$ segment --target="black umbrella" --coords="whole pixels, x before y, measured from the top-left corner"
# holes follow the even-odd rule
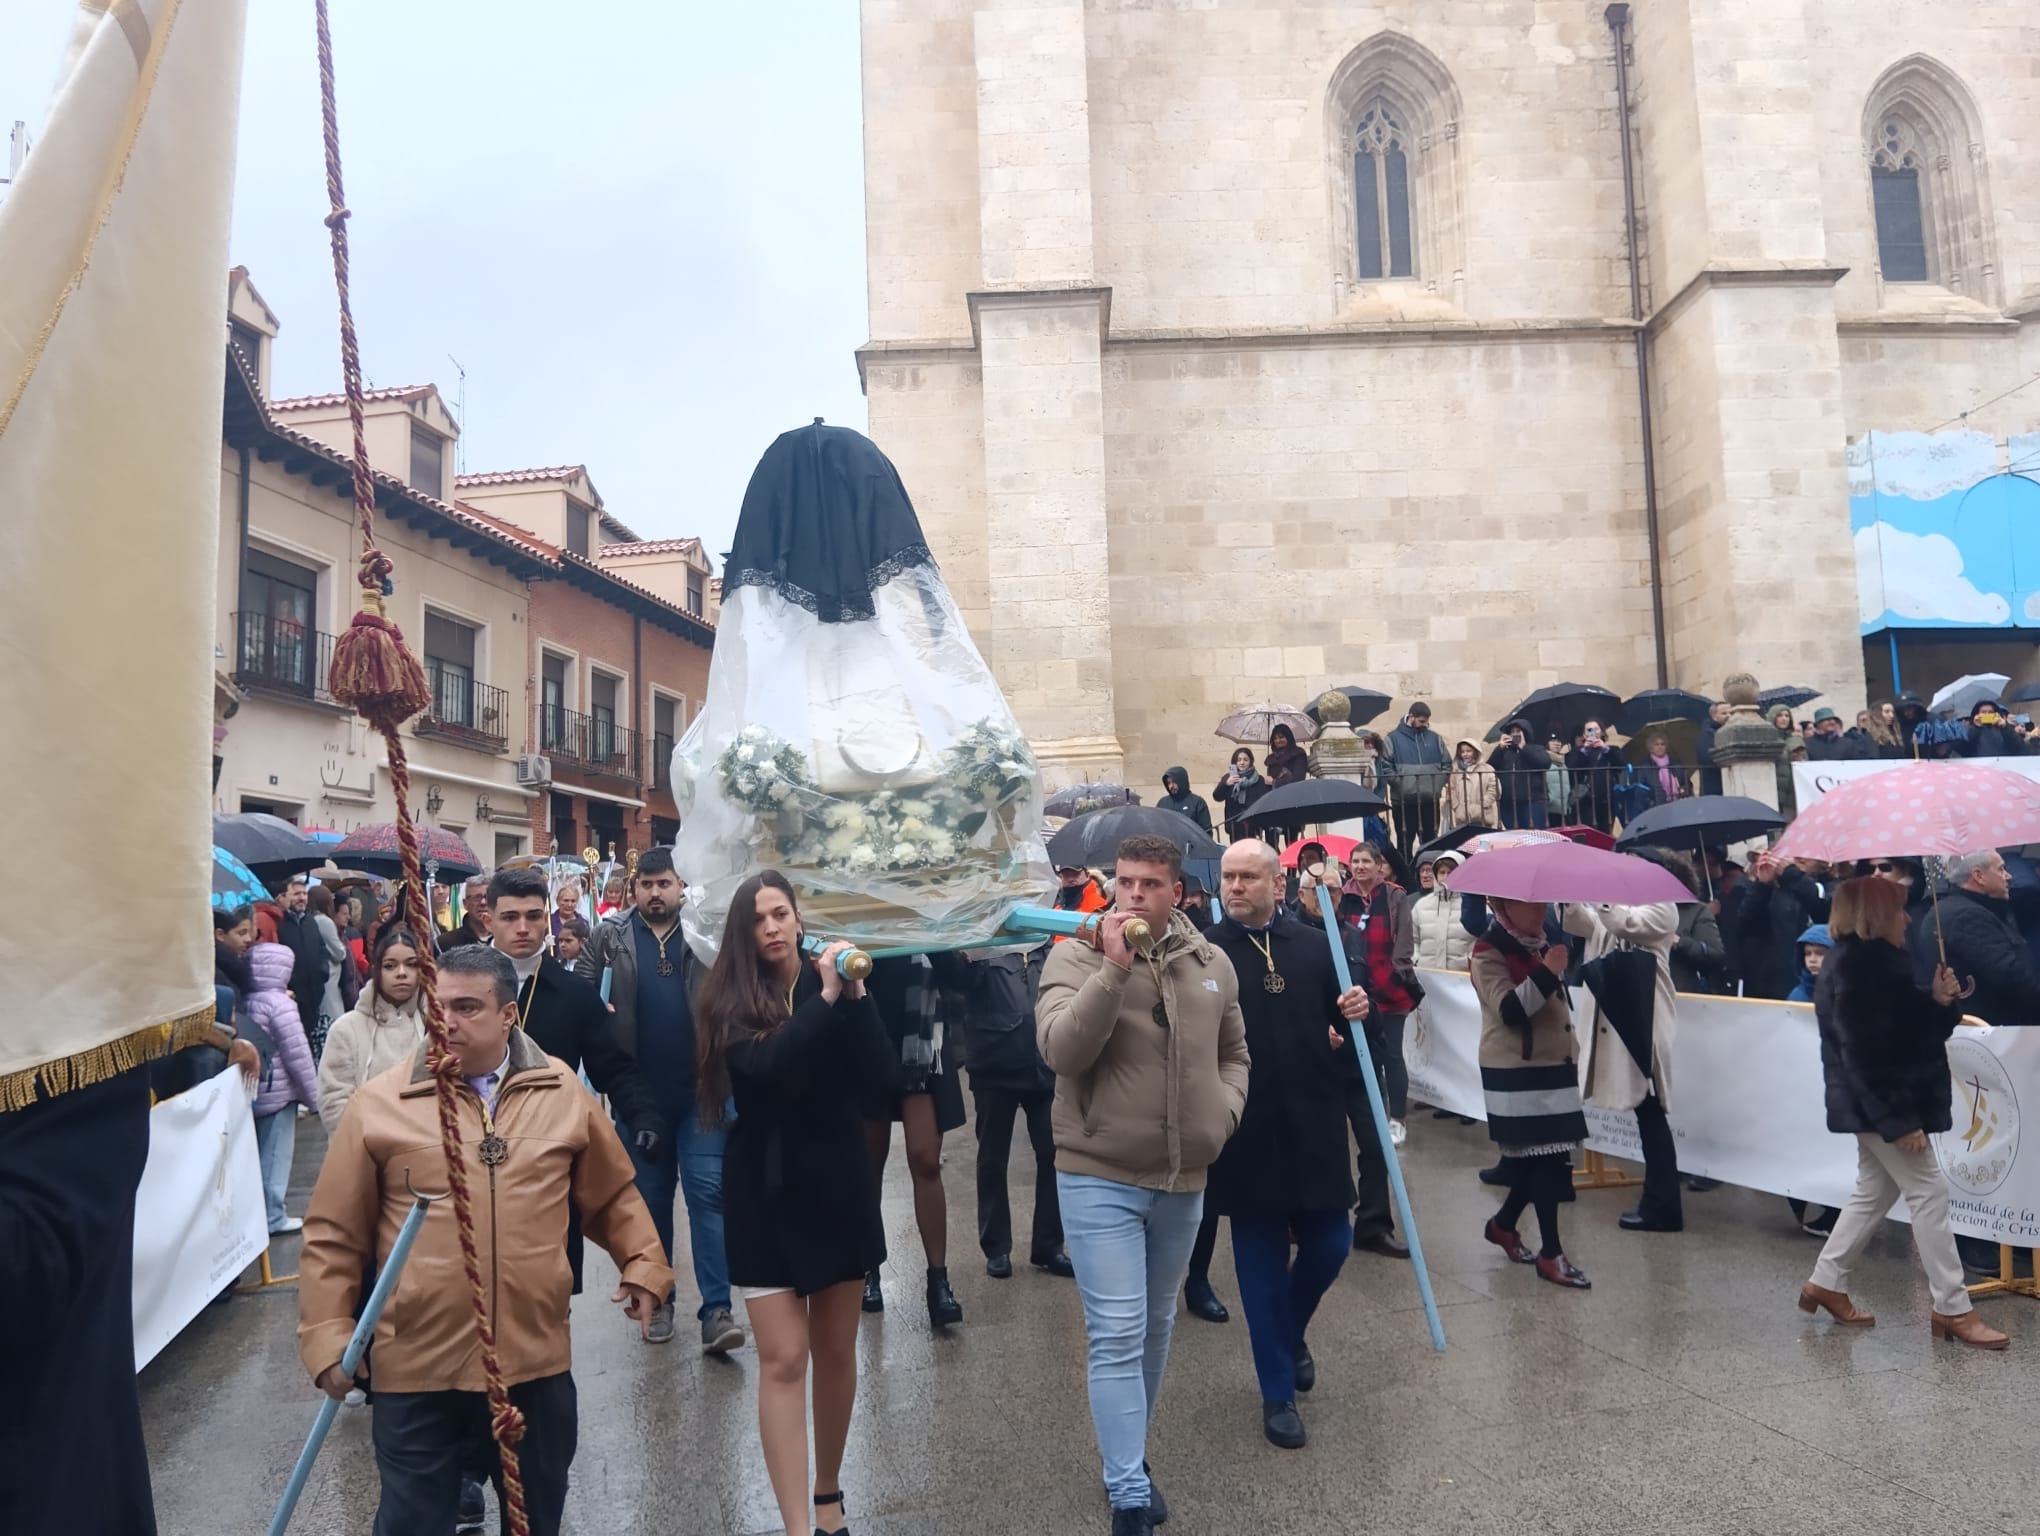
[[[1087,812],[1072,819],[1051,836],[1046,847],[1051,861],[1057,869],[1102,867],[1114,863],[1120,843],[1130,836],[1145,835],[1162,837],[1183,849],[1186,860],[1216,859],[1222,856],[1222,848],[1207,834],[1179,812],[1158,807],[1123,806]]]
[[[2006,703],[2026,703],[2040,701],[2040,683],[2033,683],[2020,686],[2006,696]]]
[[[1651,689],[1634,695],[1623,703],[1619,724],[1625,735],[1635,735],[1648,723],[1675,719],[1687,719],[1699,724],[1707,722],[1713,702],[1703,696],[1679,689]]]
[[[746,489],[731,549],[725,557],[725,597],[746,586],[766,586],[828,624],[876,617],[873,593],[903,569],[934,563],[911,502],[895,468],[871,440],[851,429],[827,426],[818,418],[811,424],[783,434],[764,452]]]
[[[1786,685],[1763,690],[1758,695],[1758,704],[1767,716],[1781,706],[1794,709],[1822,695],[1823,690],[1801,685]]]
[[[1059,791],[1045,802],[1044,811],[1047,815],[1069,818],[1094,810],[1142,803],[1139,795],[1121,784],[1102,782],[1086,782]]]
[[[1351,685],[1339,687],[1333,690],[1345,696],[1350,704],[1349,724],[1356,729],[1377,718],[1392,706],[1393,696],[1374,690]],[[1316,703],[1314,699],[1304,712],[1312,721],[1321,723]]]
[[[1351,780],[1327,776],[1277,787],[1256,801],[1249,814],[1238,821],[1250,830],[1292,823],[1329,822],[1386,813],[1387,803],[1379,794]]]
[[[1731,844],[1766,835],[1785,826],[1787,818],[1761,800],[1743,796],[1709,795],[1686,798],[1651,808],[1627,824],[1616,846],[1625,851],[1644,846],[1684,849]]]
[[[1504,727],[1519,717],[1529,721],[1535,740],[1543,741],[1555,736],[1570,742],[1588,719],[1610,724],[1618,718],[1623,707],[1620,697],[1606,688],[1567,682],[1538,689],[1502,717],[1484,738],[1491,742],[1499,740]]]
[[[1609,952],[1583,966],[1580,978],[1593,995],[1601,1013],[1626,1048],[1639,1070],[1647,1077],[1651,1076],[1657,967],[1656,955],[1644,949],[1623,949]]]
[[[328,848],[309,841],[297,827],[279,817],[265,813],[216,814],[213,818],[213,844],[232,854],[264,881],[274,881],[309,871],[327,862]]]

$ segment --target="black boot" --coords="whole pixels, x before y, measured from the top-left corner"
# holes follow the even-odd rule
[[[875,1269],[867,1272],[862,1298],[862,1310],[867,1313],[883,1313],[885,1304],[881,1287],[879,1271]]]
[[[1224,1323],[1230,1319],[1228,1310],[1215,1294],[1206,1276],[1192,1274],[1187,1277],[1184,1290],[1185,1305],[1192,1315],[1209,1322]]]
[[[927,1274],[927,1303],[931,1326],[939,1328],[960,1323],[963,1319],[963,1309],[955,1297],[949,1283],[946,1267],[930,1267]]]

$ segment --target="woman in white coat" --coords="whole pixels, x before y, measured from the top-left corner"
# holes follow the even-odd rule
[[[1676,994],[1668,962],[1678,929],[1676,904],[1665,903],[1634,906],[1569,904],[1561,910],[1564,930],[1583,939],[1585,964],[1625,950],[1650,954],[1654,963],[1650,1070],[1646,1073],[1619,1036],[1599,997],[1594,997],[1583,1044],[1580,1071],[1585,1101],[1612,1110],[1635,1110],[1645,1166],[1644,1189],[1637,1207],[1622,1214],[1619,1225],[1630,1231],[1676,1232],[1682,1230],[1683,1219],[1676,1145],[1666,1116],[1671,1097],[1670,1067],[1677,1022]]]
[[[1450,851],[1425,855],[1418,863],[1419,894],[1411,901],[1410,911],[1414,934],[1414,964],[1421,968],[1468,972],[1474,937],[1461,925],[1461,898],[1445,889],[1444,877],[1461,862],[1458,854]]]
[[[354,1008],[332,1026],[318,1068],[319,1114],[329,1135],[334,1132],[353,1093],[381,1072],[410,1061],[426,1036],[421,1016],[419,958],[408,929],[393,925],[380,937],[371,965],[370,980]]]

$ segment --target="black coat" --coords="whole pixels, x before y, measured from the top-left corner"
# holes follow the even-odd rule
[[[1910,942],[1915,982],[1923,986],[1932,975],[1944,942],[1948,964],[1960,979],[1974,978],[1975,992],[1963,1002],[1966,1011],[1994,1025],[2040,1024],[2040,972],[2014,920],[2010,902],[1967,891],[1942,888],[1936,905],[1929,905],[1913,927]]]
[[[1552,764],[1548,750],[1530,743],[1517,747],[1506,741],[1491,752],[1487,762],[1497,773],[1501,788],[1501,810],[1506,826],[1529,826],[1532,822],[1532,808],[1546,803],[1548,791],[1546,774]]]
[[[1164,787],[1167,792],[1170,781],[1175,784],[1174,791],[1165,793],[1158,803],[1158,807],[1175,811],[1185,816],[1207,834],[1211,831],[1210,813],[1206,801],[1192,792],[1186,770],[1180,766],[1168,768],[1164,777]]]
[[[597,1093],[609,1096],[612,1111],[625,1128],[626,1143],[635,1132],[649,1129],[666,1141],[673,1132],[658,1109],[656,1095],[619,1039],[614,1019],[596,990],[547,953],[533,979],[520,985],[518,1000],[520,1024],[534,1043],[575,1072],[584,1071]],[[570,1207],[567,1247],[575,1294],[582,1289],[583,1243],[578,1211]]]
[[[1951,1129],[1951,1079],[1945,1044],[1963,1014],[1960,1003],[1943,1007],[1916,986],[1906,952],[1881,940],[1837,939],[1825,960],[1815,993],[1829,1130],[1842,1134],[1876,1134],[1893,1143],[1914,1130],[1936,1133]]]
[[[1743,904],[1736,920],[1739,940],[1738,958],[1745,997],[1784,1000],[1796,986],[1801,960],[1797,937],[1810,925],[1827,922],[1830,898],[1813,878],[1795,866],[1787,866],[1770,885],[1748,875],[1738,884]]]
[[[279,912],[277,941],[292,950],[294,957],[289,990],[309,1033],[316,1025],[330,968],[330,960],[313,914],[307,909],[304,913]]]
[[[1228,827],[1249,814],[1254,804],[1273,787],[1258,771],[1252,779],[1228,785],[1226,777],[1221,777],[1209,798],[1224,807],[1221,822]]]
[[[1355,1202],[1352,1165],[1348,1152],[1343,1063],[1355,1059],[1350,1042],[1334,1053],[1326,1032],[1329,1025],[1346,1037],[1350,1027],[1338,1013],[1339,987],[1324,933],[1279,915],[1266,936],[1275,967],[1285,982],[1280,994],[1265,990],[1269,962],[1247,930],[1229,919],[1218,923],[1206,937],[1230,959],[1240,980],[1239,995],[1251,1065],[1247,1102],[1238,1128],[1208,1172],[1207,1209],[1223,1215],[1261,1217],[1344,1210]]]
[[[1626,764],[1620,752],[1605,744],[1597,748],[1576,747],[1566,754],[1566,765],[1571,774],[1574,815],[1579,822],[1606,830],[1612,822],[1614,814],[1613,792],[1616,776]]]
[[[1874,753],[1844,732],[1831,737],[1816,732],[1806,742],[1806,754],[1809,761],[1851,761],[1869,759]]]
[[[886,1250],[877,1189],[866,1148],[862,1102],[894,1079],[898,1056],[870,999],[823,1002],[820,979],[810,966],[801,968],[792,1016],[775,1031],[731,1044],[728,1063],[736,1114],[726,1145],[723,1167],[726,1249],[731,1283],[749,1287],[791,1286],[802,1297],[861,1276],[885,1262]]]
[[[944,994],[944,1017],[959,1020],[966,1066],[974,1092],[1051,1096],[1056,1080],[1042,1060],[1036,1038],[1035,1006],[1041,971],[1049,946],[1042,945],[1030,952],[1002,951],[974,960],[953,952],[929,956]]]

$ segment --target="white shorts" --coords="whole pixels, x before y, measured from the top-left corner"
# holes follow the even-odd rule
[[[789,1286],[778,1287],[739,1287],[739,1293],[746,1302],[756,1299],[792,1293],[794,1288]]]

